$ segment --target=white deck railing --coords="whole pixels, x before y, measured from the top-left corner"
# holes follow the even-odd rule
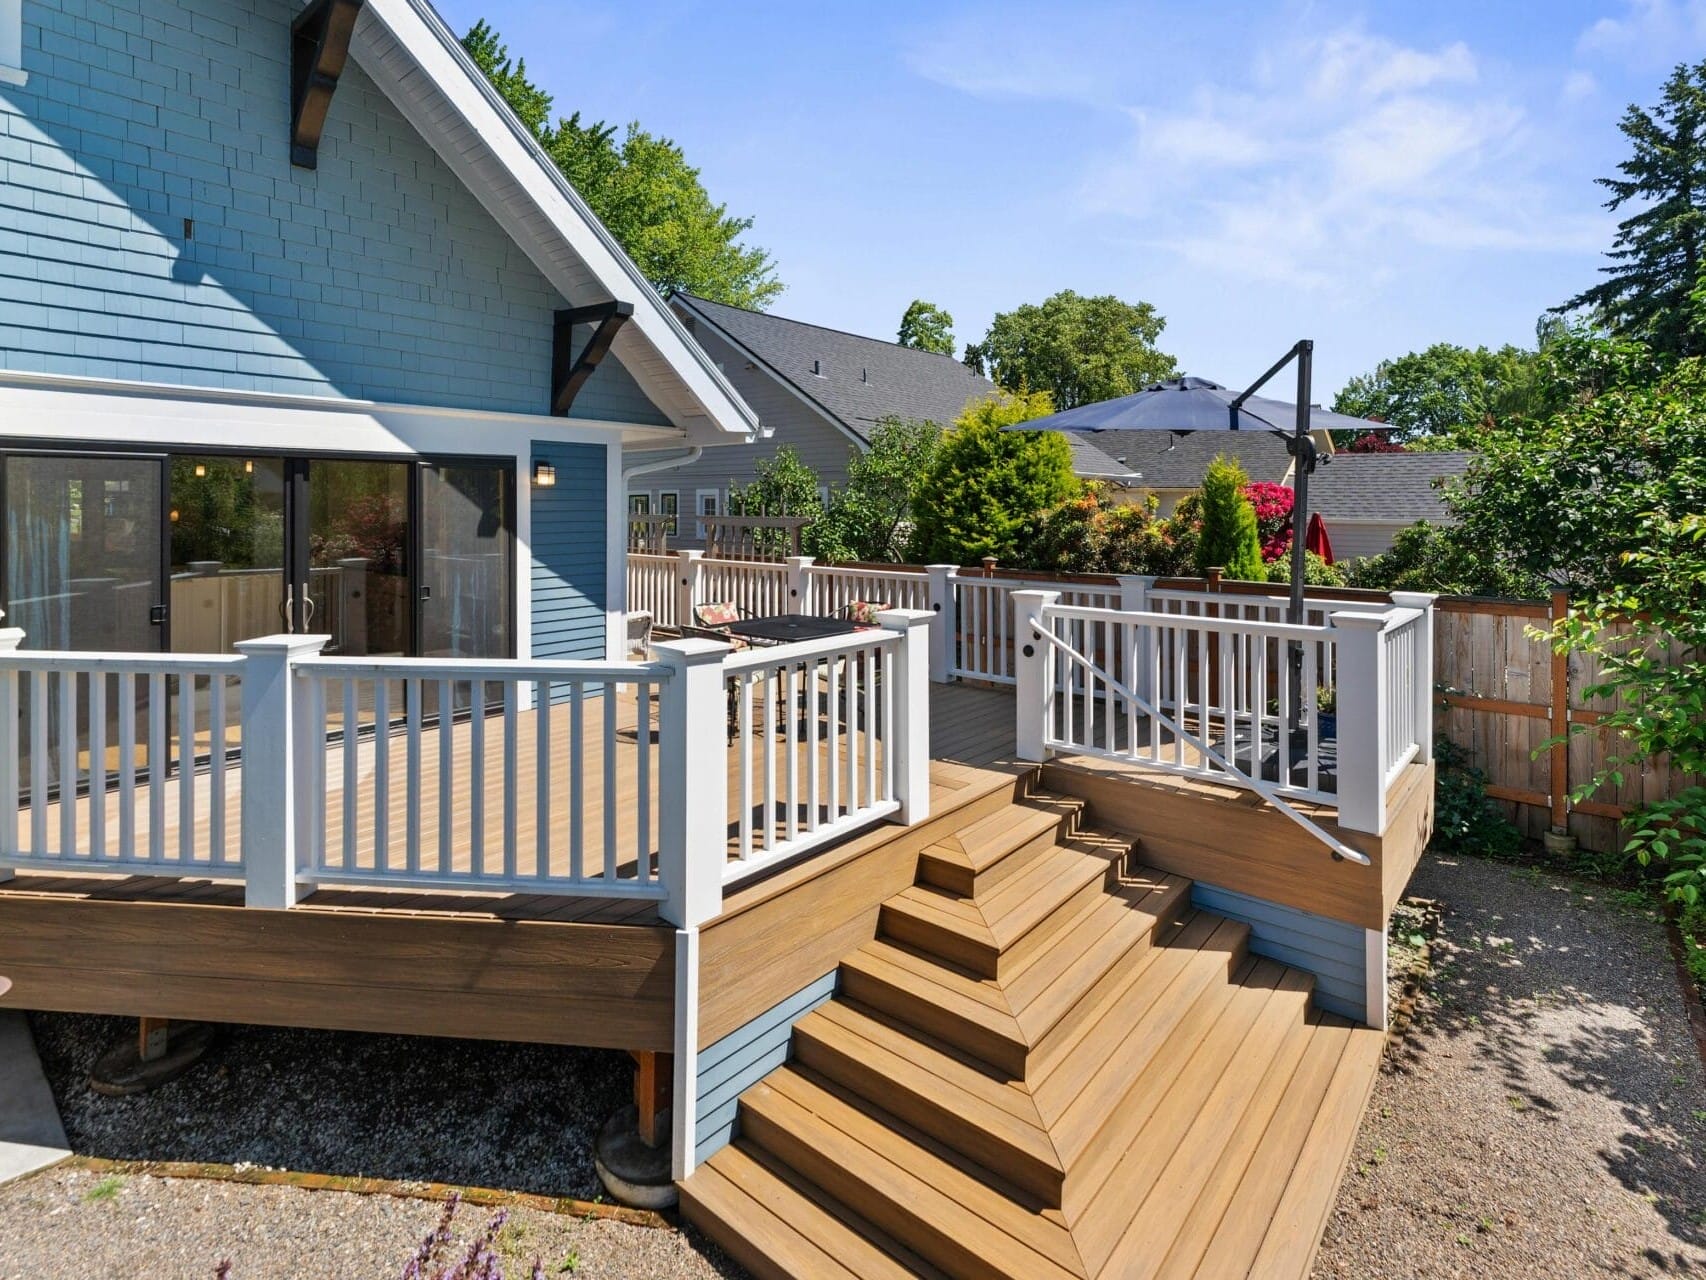
[[[1227,617],[1195,612],[1114,610],[1073,606],[1050,592],[1027,592],[1016,599],[1025,636],[1018,676],[1021,756],[1082,755],[1120,760],[1152,771],[1197,776],[1254,790],[1317,834],[1341,856],[1363,859],[1292,808],[1295,801],[1337,805],[1340,826],[1379,833],[1385,828],[1386,792],[1406,763],[1431,759],[1431,596],[1400,596],[1383,610],[1331,610],[1323,624],[1294,626],[1265,618]]]
[[[309,791],[309,826],[300,880],[307,883],[463,888],[468,890],[662,898],[665,891],[657,875],[658,726],[653,704],[670,670],[655,664],[552,662],[526,663],[330,657],[297,663],[296,678],[309,684],[307,735],[328,745],[312,759],[310,776],[296,780]]]
[[[931,581],[924,569],[893,568],[862,565],[812,565],[805,572],[807,587],[805,611],[816,616],[834,616],[845,614],[854,604],[881,604],[888,608],[926,611],[931,608]]]
[[[722,886],[883,820],[918,821],[928,813],[928,612],[888,611],[879,628],[804,644],[732,653],[726,644],[697,639],[659,645],[654,663],[467,661],[323,656],[327,636],[282,635],[241,642],[237,656],[20,652],[21,630],[0,631],[0,805],[12,803],[11,821],[0,821],[0,879],[38,868],[242,880],[248,905],[288,909],[321,885],[653,899],[666,921],[696,925],[720,911]]]
[[[677,612],[677,601],[681,594],[679,579],[681,562],[678,556],[671,554],[629,553],[627,559],[627,606],[630,611],[643,611],[649,613],[655,626],[671,630],[677,629],[682,621]]]
[[[730,698],[730,770],[736,781],[735,807],[736,855],[724,876],[730,882],[895,814],[910,823],[923,815],[928,798],[928,742],[918,737],[928,705],[928,612],[892,611],[879,614],[879,626],[853,635],[734,654],[724,663]]]
[[[11,820],[0,820],[0,878],[9,868],[46,867],[233,878],[243,874],[240,829],[229,760],[240,745],[236,722],[242,659],[236,657],[18,652],[22,632],[0,632],[0,805],[12,809]]]

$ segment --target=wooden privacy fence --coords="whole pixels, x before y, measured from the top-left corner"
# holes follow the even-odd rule
[[[1587,850],[1611,853],[1621,845],[1620,821],[1633,809],[1674,794],[1702,780],[1674,769],[1663,759],[1625,770],[1622,783],[1608,783],[1580,802],[1571,802],[1570,792],[1596,775],[1618,747],[1610,732],[1598,727],[1613,700],[1586,700],[1583,692],[1601,680],[1599,665],[1590,655],[1557,655],[1542,633],[1570,608],[1568,594],[1559,591],[1548,602],[1442,596],[1435,608],[1435,676],[1439,697],[1439,731],[1469,752],[1472,762],[1487,773],[1489,795],[1507,805],[1523,833],[1536,837],[1551,827],[1567,828]],[[1547,741],[1569,734],[1567,743],[1547,748]],[[1680,659],[1679,646],[1672,644],[1671,659]]]

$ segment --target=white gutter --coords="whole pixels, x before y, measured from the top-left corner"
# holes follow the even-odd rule
[[[650,462],[639,463],[622,469],[621,475],[625,483],[639,476],[692,464],[701,458],[705,450],[703,446],[692,446],[684,454]]]

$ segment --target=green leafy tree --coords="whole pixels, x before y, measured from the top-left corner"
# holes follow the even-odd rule
[[[1148,302],[1127,303],[1111,295],[1085,297],[1066,289],[1037,304],[1026,304],[995,317],[982,342],[966,348],[965,363],[1011,392],[1032,389],[1049,391],[1058,410],[1130,394],[1175,372],[1175,360],[1154,346],[1166,322]]]
[[[880,421],[871,432],[866,451],[854,451],[849,461],[847,484],[833,494],[818,537],[845,551],[835,559],[904,562],[912,534],[912,515],[916,492],[922,479],[933,466],[944,431],[934,422],[890,418]]]
[[[1628,107],[1619,126],[1631,146],[1631,155],[1618,166],[1620,176],[1597,180],[1612,194],[1605,207],[1612,210],[1633,209],[1619,224],[1609,265],[1600,269],[1606,278],[1562,304],[1561,310],[1588,308],[1617,335],[1642,339],[1664,354],[1685,355],[1706,353],[1706,341],[1694,325],[1690,295],[1700,277],[1706,245],[1706,61],[1694,66],[1678,65],[1664,85],[1657,108]]]
[[[1210,568],[1219,567],[1227,577],[1240,580],[1267,581],[1267,568],[1262,558],[1255,507],[1245,495],[1249,477],[1236,460],[1219,454],[1208,466],[1201,488],[1201,531],[1196,553],[1198,573],[1206,576]]]
[[[1006,431],[1002,428],[1049,414],[1054,408],[1048,391],[1017,394],[996,394],[970,405],[943,439],[915,497],[914,555],[928,562],[970,563],[988,554],[1013,562],[1034,533],[1042,514],[1078,492],[1079,484],[1073,473],[1070,447],[1058,432]]]
[[[1354,587],[1382,590],[1429,591],[1472,595],[1533,597],[1544,592],[1544,585],[1508,570],[1478,548],[1467,546],[1456,530],[1420,521],[1398,532],[1390,549],[1381,554],[1351,561],[1344,569],[1346,583]]]
[[[824,509],[818,473],[790,446],[782,446],[773,457],[757,461],[754,480],[745,485],[730,483],[728,509],[731,516],[782,516],[801,517],[811,521],[802,534],[802,551],[827,559],[847,559],[845,549],[834,543],[832,534],[822,528]],[[757,530],[750,537],[759,551],[769,555],[790,554],[789,542],[782,532]]]
[[[1487,421],[1500,422],[1531,409],[1536,353],[1510,345],[1494,350],[1440,343],[1380,364],[1372,373],[1351,378],[1332,403],[1334,412],[1378,419],[1396,428],[1385,437],[1408,444],[1422,441],[1442,447],[1470,447]]]
[[[553,97],[528,79],[524,60],[513,59],[497,32],[482,19],[462,39],[464,49],[647,278],[661,290],[681,289],[720,303],[762,309],[783,289],[768,251],[741,242],[754,220],[729,215],[726,205],[714,203],[678,145],[630,123],[620,140],[615,125],[583,122],[579,113],[551,122]]]
[[[955,343],[952,331],[953,317],[938,305],[917,298],[907,307],[899,327],[898,338],[899,345],[946,355],[953,354]]]

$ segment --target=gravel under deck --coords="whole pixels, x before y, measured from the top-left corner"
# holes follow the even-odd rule
[[[1433,979],[1417,1000],[1415,1022],[1380,1077],[1316,1265],[1316,1277],[1537,1277],[1698,1275],[1706,1271],[1706,1077],[1689,1026],[1663,929],[1656,912],[1620,903],[1615,891],[1492,862],[1429,857],[1409,890],[1444,906]]]

